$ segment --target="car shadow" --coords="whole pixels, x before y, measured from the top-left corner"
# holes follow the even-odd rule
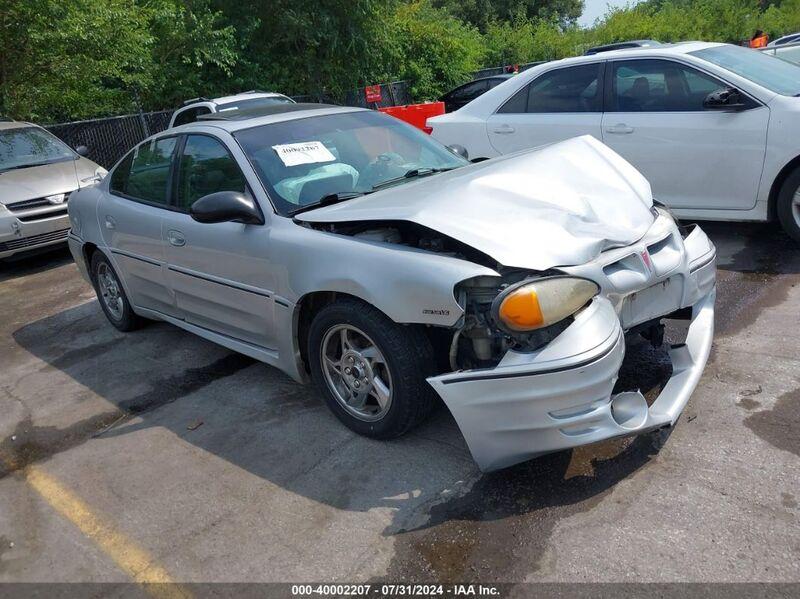
[[[67,246],[63,245],[36,252],[15,255],[0,261],[0,282],[1,282],[42,272],[65,265],[73,261],[71,254]]]
[[[300,385],[276,369],[231,352],[164,323],[153,323],[134,333],[120,334],[106,322],[98,304],[93,301],[36,321],[13,332],[14,341],[44,362],[42,370],[55,368],[115,406],[114,410],[79,421],[64,430],[21,423],[17,442],[0,444],[0,453],[14,453],[10,462],[19,468],[85,442],[92,437],[108,439],[154,427],[166,427],[182,440],[284,489],[338,509],[364,512],[377,508],[390,508],[394,516],[383,532],[387,536],[438,525],[449,512],[446,506],[453,502],[453,517],[497,520],[560,505],[575,504],[602,493],[649,462],[656,450],[652,435],[634,440],[614,441],[525,463],[498,473],[481,474],[473,462],[459,429],[447,410],[441,406],[424,425],[410,434],[392,441],[374,441],[351,433],[330,414],[312,387]],[[464,497],[468,497],[469,510],[464,509]],[[69,329],[68,337],[58,333]]]
[[[16,442],[1,441],[0,454],[12,455],[14,468],[43,459],[93,438],[108,439],[156,427],[166,428],[182,440],[286,490],[340,510],[366,512],[377,508],[392,509],[392,518],[382,533],[404,539],[415,547],[427,540],[430,531],[464,522],[489,523],[509,521],[518,516],[536,514],[537,521],[552,521],[552,513],[588,509],[618,482],[647,466],[667,436],[665,432],[611,441],[539,458],[496,473],[482,474],[477,469],[454,420],[443,406],[422,426],[405,437],[384,443],[355,436],[332,416],[311,387],[299,385],[279,371],[163,323],[154,323],[132,334],[120,334],[108,324],[95,301],[59,312],[15,330],[14,342],[44,362],[42,370],[55,369],[109,402],[115,408],[74,423],[65,429],[20,423]],[[718,248],[720,269],[738,277],[768,278],[800,272],[800,248],[774,226],[721,223],[701,223]],[[0,277],[22,276],[69,262],[68,252],[29,258],[0,273]]]

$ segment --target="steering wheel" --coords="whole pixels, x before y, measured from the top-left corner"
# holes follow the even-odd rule
[[[370,187],[387,179],[403,175],[408,169],[406,160],[399,154],[392,152],[386,152],[378,155],[367,165],[359,176],[359,187],[364,184]]]

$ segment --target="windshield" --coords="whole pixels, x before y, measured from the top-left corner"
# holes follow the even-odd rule
[[[49,133],[37,127],[23,127],[0,130],[0,171],[21,168],[77,159],[76,155],[69,147]]]
[[[800,66],[781,60],[758,51],[737,46],[724,45],[691,52],[690,54],[719,66],[756,83],[778,94],[789,96],[795,96],[800,94]]]
[[[285,216],[334,194],[368,193],[391,180],[393,184],[400,184],[414,177],[459,167],[469,163],[418,129],[387,115],[371,111],[310,117],[261,126],[234,133],[272,199],[277,211]]]
[[[278,104],[295,103],[290,98],[282,96],[273,96],[269,97],[263,97],[238,100],[217,105],[218,112],[237,109],[248,108],[254,108],[264,106],[270,106]]]

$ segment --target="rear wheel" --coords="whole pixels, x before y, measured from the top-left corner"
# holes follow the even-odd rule
[[[140,328],[144,321],[134,313],[117,274],[107,257],[97,250],[93,255],[91,261],[91,274],[97,296],[102,309],[111,324],[121,331],[126,332]]]
[[[401,435],[420,422],[430,411],[434,403],[434,392],[424,378],[433,373],[433,351],[427,338],[417,329],[395,323],[374,307],[355,300],[344,300],[326,306],[314,318],[309,331],[309,359],[313,378],[329,407],[344,424],[359,434],[374,438],[385,439]]]
[[[794,170],[784,182],[779,193],[777,201],[777,212],[779,220],[785,232],[800,244],[800,168]]]

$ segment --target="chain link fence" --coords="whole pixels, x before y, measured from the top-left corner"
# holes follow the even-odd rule
[[[48,130],[73,148],[83,145],[88,148],[87,157],[105,168],[110,168],[131,148],[149,136],[164,130],[168,127],[173,110],[160,111],[64,123],[45,126]],[[411,104],[415,101],[411,96],[409,83],[405,81],[397,81],[379,85],[381,101],[368,103],[364,87],[345,93],[344,105],[375,109],[385,107]],[[334,104],[338,103],[325,93],[292,96],[296,102],[317,102]],[[472,74],[474,79],[508,72],[508,67],[494,67],[480,70]],[[519,65],[520,72],[541,63],[534,62]]]
[[[166,110],[136,114],[55,124],[44,127],[74,149],[82,145],[88,148],[87,157],[105,168],[110,168],[131,148],[149,136],[164,130],[168,127],[173,110]],[[399,81],[381,85],[381,102],[367,104],[364,88],[353,90],[345,95],[345,105],[373,108],[412,103],[407,81]],[[310,102],[337,103],[328,96],[320,93],[292,97],[296,102]]]
[[[114,165],[128,150],[148,136],[166,129],[173,110],[137,114],[50,125],[45,128],[73,148],[83,145],[88,148],[87,157],[107,169]]]

